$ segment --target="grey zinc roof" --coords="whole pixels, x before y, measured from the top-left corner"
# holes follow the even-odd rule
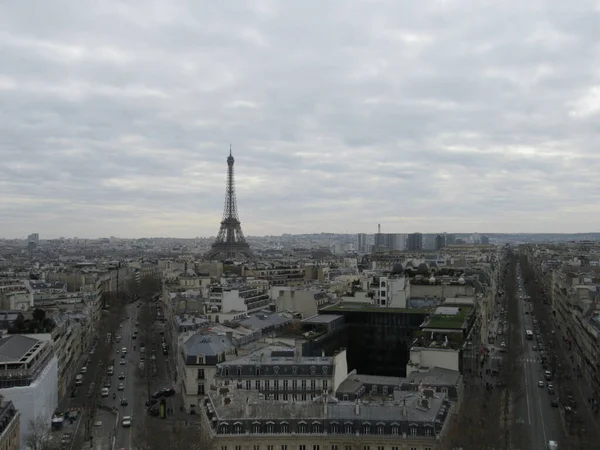
[[[37,339],[21,335],[14,335],[0,339],[0,362],[14,362],[18,361],[39,342]]]
[[[260,349],[247,355],[242,356],[234,360],[228,362],[227,365],[268,365],[272,364],[283,365],[332,365],[334,357],[303,357],[295,358],[295,348],[281,345],[272,345],[265,348]]]
[[[413,381],[416,383],[422,382],[429,385],[454,386],[459,380],[461,374],[457,371],[436,367],[434,367],[425,372],[413,372],[407,379],[409,382]]]
[[[276,314],[259,313],[257,314],[253,314],[244,319],[238,322],[243,326],[259,330],[270,327],[283,325],[287,323],[291,322],[291,319],[286,318]]]
[[[225,337],[199,333],[192,336],[185,342],[184,347],[185,347],[187,356],[200,356],[198,355],[212,356],[217,355],[232,349],[234,347],[226,337]]]

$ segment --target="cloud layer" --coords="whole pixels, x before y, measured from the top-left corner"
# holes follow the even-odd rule
[[[597,2],[550,0],[488,2],[472,1],[351,0],[255,1],[108,0],[96,2],[38,0],[27,2],[2,2],[0,12],[0,235],[18,238],[36,230],[43,236],[215,236],[223,210],[227,149],[233,143],[239,212],[246,235],[315,232],[373,232],[379,222],[386,232],[478,231],[483,232],[572,232],[597,230],[600,222],[600,9]]]

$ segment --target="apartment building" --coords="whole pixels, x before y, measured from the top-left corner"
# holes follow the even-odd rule
[[[20,414],[11,401],[6,401],[2,395],[0,395],[0,450],[20,450],[21,446],[20,429]]]
[[[267,285],[262,285],[248,284],[244,282],[225,285],[216,285],[211,287],[208,296],[208,305],[209,311],[225,313],[238,312],[248,313],[258,311],[267,307],[271,302]]]
[[[445,435],[447,420],[453,405],[448,398],[437,394],[432,390],[417,392],[394,391],[391,398],[387,397],[374,402],[360,401],[341,401],[332,396],[324,394],[310,401],[279,401],[266,399],[257,391],[238,390],[233,385],[208,394],[201,409],[202,432],[211,438],[210,448],[217,450],[357,450],[365,449],[390,450],[438,450]]]
[[[40,417],[49,422],[58,404],[58,366],[51,342],[24,335],[11,335],[0,340],[0,388],[5,399],[12,401],[21,414],[21,422],[25,424]],[[28,430],[25,426],[20,429],[22,443]]]
[[[219,387],[235,384],[238,390],[260,392],[265,398],[277,401],[304,401],[311,400],[325,393],[335,392],[342,381],[346,379],[348,372],[345,349],[337,353],[332,357],[303,357],[300,348],[294,348],[279,346],[268,346],[252,353],[217,364],[215,376],[215,384]]]

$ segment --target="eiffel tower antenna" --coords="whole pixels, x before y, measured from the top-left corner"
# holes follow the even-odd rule
[[[241,257],[252,258],[253,256],[248,243],[246,241],[241,228],[241,223],[238,216],[235,189],[235,183],[233,166],[235,162],[230,143],[230,154],[227,158],[228,172],[227,176],[225,202],[224,206],[223,217],[218,235],[210,250],[205,257],[212,260],[228,260],[237,257]]]

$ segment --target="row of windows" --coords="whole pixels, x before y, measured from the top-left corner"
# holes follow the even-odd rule
[[[243,371],[241,366],[236,366],[236,376],[243,376]],[[253,373],[257,376],[261,375],[261,366],[256,366]],[[323,375],[327,375],[329,370],[328,366],[322,366],[321,371]],[[230,367],[224,367],[223,376],[230,376]],[[315,375],[318,369],[314,366],[310,366],[310,371],[311,375]],[[280,370],[280,366],[275,366],[273,369],[274,374],[279,374]],[[295,375],[298,373],[298,367],[293,365],[292,370],[292,374]]]
[[[389,427],[382,423],[374,425],[368,423],[364,423],[358,427],[352,423],[347,422],[341,425],[336,422],[329,423],[329,427],[322,426],[324,425],[316,421],[311,424],[300,422],[296,425],[295,430],[298,434],[317,433],[321,433],[325,432],[327,427],[330,434],[353,434],[357,431],[364,435],[368,435],[372,434],[383,435],[389,434],[394,435],[399,435],[401,431],[399,424],[393,424]],[[273,434],[277,433],[286,434],[290,433],[294,429],[286,422],[282,422],[278,424],[271,422],[264,424],[256,422],[251,425],[250,432],[253,434]],[[431,437],[435,436],[434,427],[428,424],[421,427],[414,425],[408,426],[408,436],[422,436]],[[246,428],[241,422],[235,422],[232,427],[226,423],[220,423],[218,430],[218,434],[245,434]]]
[[[311,391],[320,390],[328,390],[328,380],[324,380],[320,383],[317,383],[317,380],[309,380],[311,384],[307,384],[307,380],[300,380],[300,385],[297,380],[287,380],[283,380],[280,384],[280,380],[258,380],[254,380],[254,389],[257,390],[280,390],[286,391],[290,390],[290,386],[292,391],[302,390],[306,390],[309,385]],[[245,385],[245,390],[252,390],[252,380],[246,380]],[[239,383],[237,388],[243,388]],[[228,385],[227,381],[224,385]],[[270,383],[273,381],[273,384]]]
[[[339,445],[333,444],[329,446],[316,444],[312,446],[312,450],[329,450],[341,450]],[[302,444],[298,446],[298,450],[310,450],[311,446]],[[432,447],[425,447],[421,448],[417,447],[410,447],[410,450],[432,450]],[[264,450],[275,450],[275,445],[263,445]],[[278,450],[288,450],[288,444],[283,444],[278,446]],[[373,450],[387,450],[385,446],[373,446]],[[353,446],[349,445],[344,445],[342,450],[353,450]],[[252,450],[263,450],[260,445],[253,445]],[[400,450],[400,446],[390,446],[389,450]],[[240,445],[233,446],[233,450],[242,450],[242,446]],[[361,450],[371,450],[371,446],[365,445]],[[221,446],[221,450],[228,450],[228,447],[225,445]]]

